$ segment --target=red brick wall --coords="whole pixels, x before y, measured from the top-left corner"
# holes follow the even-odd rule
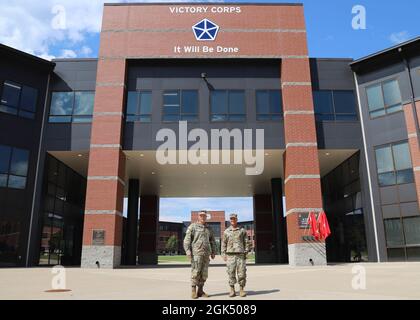
[[[313,111],[305,22],[302,5],[232,5],[241,8],[241,14],[171,14],[169,8],[182,5],[105,5],[99,56],[96,93],[89,165],[89,177],[118,177],[119,180],[88,180],[84,237],[84,245],[91,244],[91,229],[106,229],[106,243],[121,246],[121,218],[119,214],[122,210],[124,184],[125,158],[121,149],[125,87],[127,59],[158,58],[183,58],[276,57],[282,59],[281,66],[284,111]],[[220,54],[194,53],[184,54],[174,53],[173,46],[205,45],[195,40],[191,27],[205,17],[221,26],[216,40],[208,46],[239,47],[239,53]],[[285,190],[288,211],[308,206],[317,208],[322,207],[320,178],[291,181],[286,184]],[[285,155],[285,168],[286,176],[291,175],[310,174],[319,175],[319,166],[316,153],[318,147],[288,148]],[[286,143],[316,143],[314,114],[287,114],[285,118]],[[295,226],[297,218],[295,213],[287,217],[289,243],[300,242],[300,232]],[[223,7],[223,4],[187,4],[191,6]],[[105,210],[108,214],[101,214],[99,210]],[[224,231],[224,217],[222,227]]]
[[[298,227],[298,212],[306,212],[310,209],[322,209],[322,197],[315,121],[309,63],[309,59],[283,59],[281,66],[283,101],[285,116],[285,141],[287,146],[284,156],[284,169],[288,244],[304,243],[302,237],[305,232]],[[300,56],[307,55],[306,47],[301,46]]]
[[[211,215],[211,218],[206,221],[209,222],[216,222],[220,223],[221,234],[219,237],[221,238],[226,228],[225,223],[226,219],[225,215],[225,211],[208,211],[207,213]],[[192,211],[191,214],[191,222],[194,223],[194,222],[198,221],[198,217],[199,211]]]

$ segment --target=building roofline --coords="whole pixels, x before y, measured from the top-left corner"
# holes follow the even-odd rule
[[[75,62],[92,61],[97,61],[100,59],[96,58],[59,58],[55,59],[52,59],[53,62]]]
[[[42,58],[27,53],[16,49],[14,48],[0,43],[0,52],[3,52],[13,57],[19,56],[17,57],[21,58],[27,60],[27,61],[39,64],[44,67],[46,67],[52,70],[55,66],[56,65],[54,62],[46,60]]]
[[[310,57],[309,59],[321,61],[343,61],[347,62],[350,61],[354,61],[354,59],[352,58],[341,58],[325,57],[320,58],[316,57]]]
[[[180,5],[196,6],[199,5],[217,5],[224,6],[228,5],[245,6],[303,6],[303,3],[276,3],[262,2],[264,3],[256,2],[251,3],[249,2],[244,3],[238,2],[206,2],[202,1],[202,2],[149,2],[124,3],[104,3],[104,6],[145,6],[158,5],[162,6],[175,5],[179,6]]]
[[[392,55],[397,53],[398,54],[401,48],[403,50],[413,45],[419,45],[420,43],[420,36],[415,38],[414,38],[405,42],[401,43],[386,49],[377,52],[367,56],[361,58],[354,61],[354,62],[350,63],[351,68],[356,72],[359,70],[362,65],[367,64],[373,61],[374,60],[382,58],[382,57]]]

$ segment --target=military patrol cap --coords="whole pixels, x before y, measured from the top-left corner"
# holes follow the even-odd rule
[[[238,215],[234,213],[233,213],[229,215],[230,219],[238,219]]]
[[[201,211],[200,210],[198,214],[199,216],[202,215],[206,215],[207,217],[207,212],[208,211],[202,210]]]

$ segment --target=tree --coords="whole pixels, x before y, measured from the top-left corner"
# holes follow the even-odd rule
[[[171,253],[177,251],[178,247],[178,240],[176,236],[174,235],[173,235],[167,240],[165,249]]]

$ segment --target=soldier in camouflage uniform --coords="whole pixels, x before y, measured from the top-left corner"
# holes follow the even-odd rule
[[[221,253],[227,264],[227,272],[229,276],[230,293],[228,297],[232,297],[236,296],[235,285],[238,282],[240,286],[240,297],[246,297],[246,293],[244,289],[246,284],[246,260],[248,252],[251,250],[251,244],[248,240],[248,236],[245,229],[238,227],[237,222],[237,214],[230,214],[230,220],[231,226],[225,230],[223,237]]]
[[[192,291],[192,298],[196,299],[199,297],[209,297],[203,290],[204,284],[208,276],[208,269],[210,258],[214,259],[216,251],[216,242],[213,233],[206,224],[207,214],[206,210],[199,213],[198,222],[192,224],[188,227],[184,241],[184,250],[191,261],[192,271],[191,269]],[[198,286],[198,290],[196,290]]]

